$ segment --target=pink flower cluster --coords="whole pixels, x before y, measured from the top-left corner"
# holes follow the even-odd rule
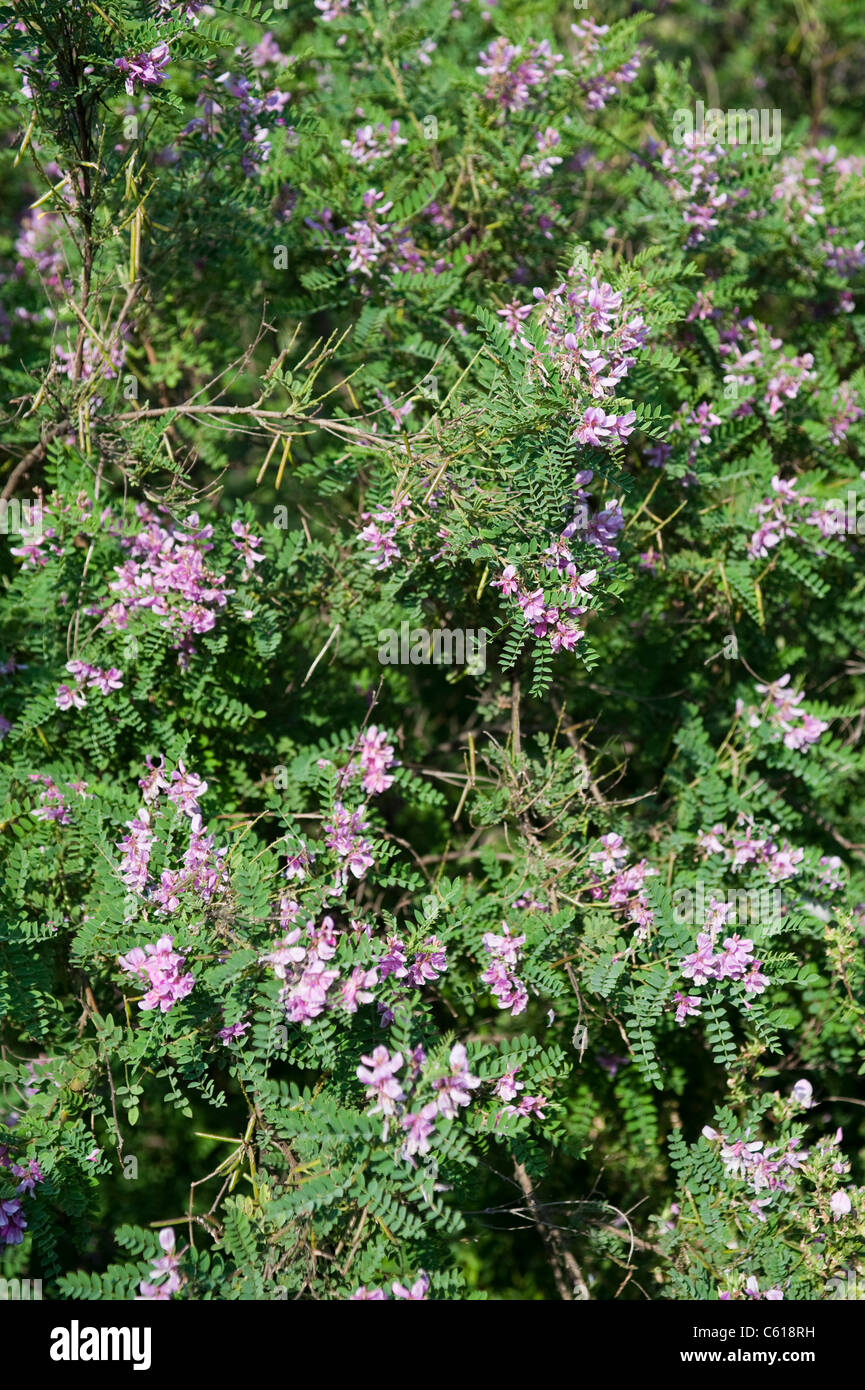
[[[641,61],[639,52],[635,52],[627,61],[618,68],[601,72],[592,76],[580,76],[580,86],[585,95],[587,109],[595,111],[603,110],[609,101],[616,97],[620,85],[628,85],[634,81],[639,71]],[[577,41],[578,57],[578,66],[582,68],[590,64],[599,65],[604,46],[601,40],[609,31],[609,25],[596,25],[589,19],[570,25],[571,31]]]
[[[772,336],[768,330],[750,317],[740,319],[735,313],[730,322],[720,333],[719,355],[725,360],[725,388],[734,392],[739,402],[734,413],[737,417],[753,414],[754,403],[759,395],[771,418],[784,407],[786,401],[795,399],[803,385],[815,377],[813,354],[807,353],[786,357],[782,340]]]
[[[512,933],[507,923],[503,921],[501,936],[488,932],[483,935],[483,946],[491,961],[481,976],[482,982],[488,986],[499,1007],[510,1011],[514,1017],[525,1011],[529,999],[526,987],[516,974],[516,969],[522,954],[522,948],[526,940],[525,933],[517,936]]]
[[[396,764],[393,747],[388,741],[388,735],[386,731],[373,725],[359,734],[357,742],[360,760],[359,768],[354,759],[345,770],[345,777],[350,778],[360,772],[362,789],[369,795],[379,795],[393,784],[394,779],[388,770]]]
[[[487,49],[479,54],[480,61],[474,71],[488,82],[483,94],[486,99],[495,102],[505,112],[520,110],[530,103],[533,89],[545,87],[563,59],[561,54],[553,54],[548,40],[529,41],[527,56],[523,57],[523,46],[510,44],[507,39],[501,36],[494,39]]]
[[[164,1014],[190,993],[194,985],[194,976],[190,973],[182,973],[186,958],[173,950],[174,938],[165,934],[155,944],[149,943],[143,948],[135,947],[124,956],[118,956],[118,963],[125,972],[148,983],[148,988],[139,1004],[142,1011],[159,1008]]]
[[[55,543],[57,532],[56,528],[45,524],[52,514],[51,509],[40,498],[30,505],[29,517],[25,514],[22,520],[21,530],[22,542],[20,546],[10,547],[10,553],[22,560],[22,567],[42,568],[46,566],[51,555],[59,556],[63,554],[63,548]]]
[[[818,741],[828,727],[827,723],[799,708],[804,697],[802,693],[795,694],[789,688],[791,678],[789,673],[766,685],[758,684],[755,688],[758,694],[765,696],[762,709],[750,711],[748,722],[750,727],[758,728],[765,722],[788,749],[801,752]]]
[[[291,928],[260,960],[273,967],[276,977],[285,982],[280,997],[289,1022],[307,1024],[327,1010],[338,1009],[350,1014],[356,1013],[359,1005],[374,1002],[374,986],[390,977],[418,988],[438,978],[447,968],[446,951],[435,935],[424,939],[410,961],[404,943],[396,936],[386,937],[383,953],[369,966],[357,965],[340,982],[341,970],[331,964],[345,931],[336,926],[331,916],[325,916],[317,929],[311,921],[304,932],[309,943],[302,941],[302,928],[289,926],[301,913],[300,904],[285,898],[281,900],[281,925]],[[379,1002],[383,1025],[388,1026],[395,1018],[392,1009]],[[361,932],[371,937],[371,929],[353,921],[352,928],[357,938]],[[404,997],[402,990],[396,997]]]
[[[81,380],[112,380],[118,377],[126,359],[127,344],[122,337],[127,325],[123,325],[119,336],[114,336],[104,347],[88,337],[84,339],[79,375]],[[70,379],[74,379],[78,366],[77,351],[70,339],[65,347],[58,343],[55,347],[56,358]],[[95,404],[101,403],[101,397],[94,397]]]
[[[393,935],[386,938],[384,954],[378,958],[377,964],[382,981],[391,977],[396,981],[404,981],[416,988],[421,988],[424,984],[434,981],[447,970],[448,963],[445,948],[436,936],[431,936],[425,939],[409,964],[406,946],[400,937]],[[380,1002],[378,1006],[383,1026],[388,1027],[394,1020],[394,1011],[391,1006]],[[404,990],[398,990],[391,996],[391,1005],[407,997]]]
[[[754,942],[748,938],[742,938],[736,933],[724,939],[722,949],[716,949],[716,929],[712,928],[709,932],[698,932],[696,951],[684,957],[679,963],[682,975],[698,986],[710,980],[722,981],[726,979],[743,983],[746,994],[761,994],[771,981],[761,973],[761,962],[754,958]],[[698,1013],[699,997],[678,995],[677,1021],[681,1022],[690,1013]],[[726,908],[732,909],[733,904],[722,904]]]
[[[335,880],[335,891],[341,891],[347,884],[349,871],[355,878],[361,878],[374,863],[371,843],[366,837],[368,826],[364,818],[364,807],[349,811],[340,800],[335,800],[330,821],[323,823],[325,845],[340,859]]]
[[[205,833],[197,798],[207,790],[207,784],[198,775],[188,771],[182,758],[168,778],[163,757],[154,765],[149,755],[146,759],[148,772],[139,782],[145,804],[134,819],[126,823],[130,833],[116,844],[121,853],[120,874],[127,887],[134,892],[150,897],[163,912],[172,913],[179,909],[181,894],[191,890],[204,902],[208,902],[227,887],[228,876],[224,861],[228,848],[216,849],[214,837]],[[157,803],[160,793],[164,793],[179,815],[189,818],[189,838],[181,869],[163,869],[158,883],[148,888],[151,856],[156,837],[152,825],[153,818],[163,814]]]
[[[163,40],[151,50],[130,58],[121,57],[115,60],[114,66],[125,74],[125,88],[128,95],[134,95],[136,83],[145,86],[159,85],[165,78],[167,65],[170,61],[170,52],[167,44]]]
[[[356,128],[354,140],[343,139],[340,145],[359,166],[379,161],[396,153],[399,148],[407,144],[406,139],[400,136],[400,120],[393,120],[388,128],[380,123],[374,128],[371,124]]]
[[[508,1103],[496,1118],[496,1127],[503,1114],[521,1117],[535,1116],[542,1119],[548,1100],[543,1095],[532,1096],[526,1095],[515,1105]],[[507,1102],[513,1101],[521,1090],[525,1089],[524,1084],[516,1079],[516,1074],[521,1068],[521,1064],[516,1064],[506,1070],[497,1081],[493,1089],[493,1094]]]
[[[442,1075],[440,1068],[424,1069],[427,1059],[422,1047],[415,1048],[406,1063],[400,1051],[391,1055],[386,1047],[378,1045],[369,1056],[363,1056],[355,1074],[366,1088],[368,1100],[375,1102],[369,1113],[384,1115],[383,1137],[386,1141],[391,1118],[399,1117],[400,1127],[406,1136],[401,1151],[401,1156],[412,1164],[415,1155],[428,1153],[436,1118],[452,1120],[458,1115],[459,1109],[470,1104],[473,1092],[482,1082],[468,1070],[466,1049],[461,1043],[451,1047],[447,1068]],[[407,1106],[406,1088],[412,1092],[411,1111]],[[429,1100],[423,1101],[423,1089],[432,1090]],[[408,1069],[403,1077],[398,1076],[407,1065]]]
[[[421,1270],[417,1279],[410,1288],[396,1281],[391,1284],[394,1299],[414,1301],[426,1301],[429,1285],[428,1276]],[[350,1297],[348,1301],[384,1301],[388,1300],[388,1294],[382,1288],[369,1288],[361,1285]]]
[[[402,558],[396,539],[397,532],[405,523],[407,519],[402,514],[410,504],[410,498],[405,494],[400,500],[395,500],[389,508],[379,504],[373,512],[362,512],[362,519],[368,523],[360,532],[360,539],[371,549],[370,562],[378,571],[388,569],[394,560]]]
[[[85,688],[94,688],[99,690],[102,695],[107,696],[111,691],[123,688],[123,677],[121,671],[113,667],[103,670],[82,660],[72,660],[67,663],[66,667],[77,683],[71,687],[67,684],[62,684],[58,687],[55,699],[55,703],[60,710],[79,709],[86,706]]]
[[[596,900],[605,899],[612,908],[627,908],[628,919],[636,923],[636,936],[638,940],[644,939],[650,926],[654,924],[654,915],[642,890],[646,877],[658,876],[658,870],[652,868],[645,858],[627,867],[626,862],[630,852],[621,835],[611,832],[600,837],[601,849],[589,853],[589,872],[590,896]]]
[[[554,127],[547,127],[544,131],[536,130],[535,135],[537,151],[523,156],[520,167],[532,178],[542,178],[551,175],[555,167],[562,163],[562,157],[552,152],[561,144],[561,135]]]
[[[579,443],[592,445],[596,447],[609,447],[615,441],[624,442],[633,431],[637,413],[632,410],[622,415],[609,414],[601,407],[593,407],[586,408],[582,421],[576,432],[575,437]]]
[[[595,400],[611,395],[624,380],[637,359],[632,355],[647,344],[648,329],[643,316],[633,307],[627,294],[598,279],[585,265],[575,264],[569,270],[566,279],[549,292],[536,287],[532,294],[539,307],[539,322],[545,334],[546,354],[539,353],[521,331],[519,318],[512,312],[500,311],[518,342],[531,353],[531,368],[543,377],[547,376],[547,362],[553,363],[565,380],[575,379]],[[630,433],[626,416],[623,428]]]
[[[25,212],[21,220],[20,229],[14,245],[18,260],[15,267],[15,276],[19,278],[25,274],[27,265],[33,266],[49,296],[61,296],[72,291],[62,236],[64,224],[59,214],[41,209]]]
[[[244,566],[241,572],[241,579],[244,583],[254,575],[254,566],[264,562],[265,556],[257,549],[262,543],[262,539],[252,534],[251,526],[238,520],[233,520],[231,529],[235,539],[231,542],[232,546],[243,558]]]
[[[790,1175],[796,1173],[808,1159],[808,1152],[799,1152],[800,1138],[791,1138],[783,1152],[776,1147],[765,1149],[763,1141],[733,1140],[708,1125],[701,1130],[704,1137],[712,1143],[720,1144],[720,1156],[727,1173],[748,1183],[754,1193],[791,1190]],[[757,1203],[752,1203],[753,1214],[763,1220]]]
[[[808,226],[815,226],[826,210],[823,202],[821,189],[823,177],[828,177],[830,169],[835,176],[833,192],[838,193],[850,180],[857,184],[865,173],[865,160],[855,156],[839,156],[835,145],[825,148],[811,147],[782,160],[780,166],[781,178],[772,191],[772,200],[783,202],[788,212],[788,221],[793,228],[800,219]]]
[[[801,536],[796,527],[807,526],[816,527],[822,539],[827,539],[844,532],[847,522],[842,507],[828,504],[820,506],[815,498],[796,491],[797,482],[782,479],[776,474],[771,481],[772,495],[760,502],[754,510],[760,521],[758,529],[753,533],[748,550],[750,558],[766,558],[774,547],[787,538]],[[849,406],[847,419],[851,421],[863,413],[856,407]]]
[[[333,22],[350,9],[352,0],[314,0],[315,8],[320,11],[322,22],[327,23]]]
[[[524,621],[536,638],[545,638],[554,652],[562,650],[573,651],[576,643],[584,638],[585,630],[576,624],[588,611],[589,589],[597,577],[597,570],[593,569],[580,574],[564,537],[550,546],[543,556],[544,569],[555,571],[560,577],[560,589],[554,597],[560,597],[560,602],[547,602],[543,588],[530,589],[520,580],[515,565],[506,565],[499,579],[492,581],[491,586],[500,589],[503,598],[514,598],[522,613]]]
[[[340,1009],[349,1014],[356,1013],[359,1005],[373,1002],[373,990],[378,981],[377,967],[356,966],[343,981],[338,990],[331,990],[340,978],[340,970],[330,964],[336,954],[342,931],[336,927],[331,916],[325,916],[318,928],[311,921],[305,929],[309,944],[301,944],[302,929],[296,926],[276,943],[271,951],[261,957],[262,962],[271,965],[277,978],[285,982],[279,997],[289,1022],[304,1024],[312,1022],[328,1009]]]
[[[736,823],[740,828],[739,833],[727,829],[721,824],[716,824],[708,831],[698,833],[697,846],[707,855],[720,855],[735,871],[749,865],[765,868],[768,881],[773,884],[795,877],[804,858],[804,851],[800,848],[795,848],[784,840],[780,845],[770,837],[761,838],[753,833],[754,827],[753,818],[741,812]]]
[[[260,125],[260,119],[272,120],[274,125],[285,127],[287,122],[282,110],[290,103],[290,94],[275,88],[263,94],[257,83],[254,88],[246,75],[235,75],[226,71],[215,80],[234,101],[234,106],[226,110],[207,93],[202,93],[199,99],[206,112],[206,119],[196,118],[184,129],[184,135],[200,132],[203,138],[212,139],[216,131],[215,116],[230,115],[242,142],[241,169],[248,178],[256,175],[268,160],[272,147],[269,137],[269,125]],[[252,65],[262,69],[271,61],[275,61],[274,52],[285,62],[277,46],[273,44],[258,53],[253,49]],[[266,61],[255,62],[256,56]]]
[[[31,812],[35,820],[52,820],[62,825],[71,824],[71,818],[64,794],[49,775],[32,773],[27,776],[29,781],[42,784],[43,789],[39,794],[39,805]],[[85,782],[66,782],[67,789],[83,797],[88,795]]]
[[[758,1299],[762,1298],[769,1301],[777,1301],[785,1299],[781,1289],[777,1286],[769,1288],[761,1293],[759,1288],[758,1279],[754,1276],[749,1276],[746,1280],[743,1291],[746,1297],[753,1299]],[[718,1297],[720,1301],[729,1301],[737,1298],[741,1295],[724,1290],[719,1290]]]
[[[127,629],[131,614],[147,609],[163,618],[163,626],[176,634],[179,664],[187,667],[194,651],[193,636],[213,630],[218,611],[226,605],[232,590],[226,589],[226,576],[216,576],[206,567],[205,556],[212,546],[213,525],[201,526],[197,512],[189,515],[185,528],[162,525],[155,513],[143,503],[135,510],[144,527],[134,536],[120,538],[130,558],[115,570],[117,577],[108,587],[118,597],[106,614],[106,622],[113,627]],[[261,543],[244,536],[238,546],[250,565],[261,556],[250,557],[249,547]]]
[[[153,1259],[151,1263],[151,1281],[142,1280],[139,1285],[139,1294],[135,1301],[168,1301],[180,1289],[182,1281],[179,1272],[179,1258],[175,1248],[175,1235],[173,1229],[169,1227],[159,1231],[159,1244],[164,1254]],[[151,1282],[163,1275],[168,1276],[160,1283]]]
[[[19,1179],[16,1196],[0,1200],[0,1246],[21,1244],[28,1224],[23,1209],[23,1194],[34,1194],[36,1184],[44,1182],[44,1175],[36,1159],[29,1159],[26,1164],[19,1164],[12,1161],[5,1146],[0,1145],[0,1166],[10,1171],[12,1176]],[[11,1126],[12,1120],[8,1116],[5,1122]]]
[[[348,272],[370,276],[375,265],[385,254],[390,231],[388,224],[380,220],[393,206],[392,201],[382,201],[385,194],[370,187],[363,195],[364,215],[338,231],[338,235],[344,237],[349,251]]]
[[[721,417],[713,411],[708,402],[701,402],[694,408],[687,402],[682,402],[669,427],[668,435],[681,434],[689,443],[687,458],[688,474],[682,479],[682,486],[690,486],[695,482],[694,468],[700,448],[711,442],[711,431],[721,423]],[[672,444],[659,443],[647,450],[646,459],[650,466],[659,467],[664,465],[673,452]]]
[[[19,1164],[12,1161],[8,1156],[8,1152],[5,1146],[0,1145],[0,1165],[10,1171],[12,1176],[20,1179],[17,1190],[18,1194],[33,1193],[37,1184],[45,1181],[45,1176],[37,1160],[33,1159],[28,1160],[26,1164]]]
[[[22,1243],[27,1226],[27,1222],[22,1210],[23,1204],[21,1198],[15,1197],[0,1200],[0,1244],[7,1245],[17,1245]]]
[[[846,437],[851,426],[863,417],[863,411],[857,402],[850,381],[841,384],[833,394],[832,401],[834,412],[827,421],[830,437],[833,443],[840,444]]]
[[[189,24],[196,28],[199,21],[199,13],[204,7],[203,0],[159,0],[159,9],[165,21],[169,21],[182,17]]]
[[[698,245],[718,223],[717,212],[726,205],[733,194],[720,188],[722,174],[726,182],[733,182],[734,171],[722,145],[705,131],[696,130],[683,134],[681,146],[663,148],[660,162],[667,175],[667,185],[674,199],[683,205],[683,221],[689,229],[687,244],[691,246]]]

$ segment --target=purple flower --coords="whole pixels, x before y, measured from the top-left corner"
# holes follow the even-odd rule
[[[218,1036],[222,1041],[227,1042],[237,1040],[245,1034],[249,1027],[248,1023],[242,1022],[237,1022],[219,1030]]]
[[[168,44],[162,41],[149,52],[142,53],[130,59],[123,57],[115,60],[115,67],[126,74],[125,87],[128,95],[134,95],[136,81],[143,86],[158,85],[163,81],[166,75],[165,69],[170,60]]]
[[[740,938],[737,933],[725,939],[723,944],[724,948],[723,953],[718,957],[716,976],[719,980],[725,978],[736,979],[741,979],[746,969],[753,963],[753,940]]]
[[[9,1199],[0,1200],[0,1244],[17,1245],[22,1243],[27,1222],[22,1213],[22,1203],[20,1198],[14,1197]]]
[[[492,962],[481,975],[482,982],[488,985],[500,1008],[509,1010],[515,1017],[525,1010],[528,1000],[528,992],[514,971],[522,953],[521,949],[526,939],[525,934],[513,936],[507,923],[503,923],[502,934],[486,933],[483,938],[483,945]]]
[[[414,960],[408,971],[409,982],[417,987],[421,987],[424,982],[432,981],[447,970],[447,960],[443,944],[433,935],[424,941],[422,950],[415,955]]]

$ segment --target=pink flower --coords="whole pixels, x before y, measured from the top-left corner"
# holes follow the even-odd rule
[[[94,668],[87,682],[89,686],[96,687],[104,695],[108,695],[110,691],[122,688],[123,684],[122,673],[116,668],[112,667],[105,671]]]
[[[702,999],[698,996],[684,995],[677,990],[673,997],[676,1004],[676,1023],[683,1024],[688,1015],[700,1015]]]
[[[448,968],[446,954],[441,942],[434,936],[424,941],[422,950],[415,955],[414,960],[408,972],[408,978],[411,984],[420,987],[425,982],[433,981]]]
[[[139,1294],[135,1301],[167,1301],[180,1289],[182,1281],[179,1271],[179,1257],[175,1249],[175,1235],[173,1229],[169,1227],[162,1230],[159,1235],[159,1243],[164,1253],[151,1261],[151,1275],[155,1278],[162,1275],[167,1275],[167,1279],[159,1284],[142,1280],[139,1286]]]
[[[195,774],[187,771],[182,759],[178,760],[177,769],[172,772],[167,794],[169,798],[183,814],[194,816],[198,811],[198,798],[206,792],[208,784]]]
[[[705,933],[699,933],[697,937],[697,951],[685,957],[680,963],[680,967],[682,975],[693,980],[695,985],[701,985],[711,978],[716,978],[720,960],[714,953],[714,944],[711,936]]]
[[[194,977],[191,973],[181,974],[185,961],[185,957],[173,951],[173,937],[164,934],[155,944],[147,944],[144,949],[135,946],[126,956],[118,956],[118,963],[124,971],[149,983],[149,987],[138,1007],[143,1011],[159,1008],[164,1013],[169,1011],[175,1003],[188,996],[194,985]]]
[[[762,974],[760,970],[761,963],[755,959],[751,964],[750,968],[743,981],[746,993],[752,993],[757,994],[761,993],[766,989],[770,982],[769,978]]]
[[[753,958],[753,941],[747,938],[743,939],[736,934],[725,939],[723,953],[718,958],[717,979],[723,978],[740,979],[748,966],[752,964]]]
[[[434,1121],[438,1114],[438,1106],[436,1101],[428,1102],[418,1113],[408,1113],[402,1117],[400,1123],[407,1136],[400,1153],[404,1159],[409,1159],[416,1154],[424,1154],[430,1151],[429,1137],[434,1131]]]
[[[844,1216],[850,1213],[852,1206],[851,1200],[848,1194],[842,1190],[838,1190],[830,1197],[830,1207],[833,1214],[834,1221],[837,1222]]]
[[[377,795],[389,788],[393,783],[394,777],[388,774],[388,769],[395,764],[393,747],[387,741],[387,734],[373,725],[359,735],[359,746],[363,789],[369,795]]]
[[[344,1009],[351,1014],[357,1012],[358,1005],[372,1002],[374,998],[372,988],[377,982],[378,974],[376,969],[367,970],[362,966],[357,966],[342,986],[340,992],[340,1000]]]
[[[530,1096],[526,1095],[516,1106],[510,1105],[506,1106],[507,1113],[521,1117],[529,1117],[534,1114],[539,1118],[544,1119],[544,1109],[549,1102],[547,1098],[542,1096]]]
[[[429,1286],[429,1278],[421,1271],[417,1280],[410,1289],[396,1282],[392,1283],[392,1290],[395,1298],[404,1300],[417,1301],[422,1301],[426,1299]]]
[[[56,706],[62,710],[67,710],[73,707],[82,708],[86,706],[86,699],[82,691],[77,688],[73,689],[62,683],[58,688],[55,699]]]
[[[515,1098],[518,1092],[524,1089],[524,1084],[516,1080],[516,1074],[521,1068],[521,1064],[516,1064],[500,1077],[494,1088],[494,1094],[504,1100],[509,1102]]]
[[[471,1100],[471,1091],[481,1085],[480,1079],[473,1076],[468,1072],[466,1050],[463,1044],[456,1044],[451,1050],[449,1059],[450,1069],[449,1074],[436,1080],[434,1084],[439,1112],[446,1118],[455,1118],[459,1107],[467,1106]]]
[[[500,1008],[509,1010],[513,1016],[519,1015],[526,1007],[528,1000],[527,990],[514,971],[522,953],[521,949],[526,939],[525,934],[513,936],[507,923],[503,923],[502,936],[487,932],[483,938],[484,949],[491,958],[491,962],[481,975],[482,982],[488,985]]]
[[[404,1092],[396,1077],[403,1065],[403,1055],[398,1052],[391,1057],[386,1047],[382,1045],[375,1048],[371,1056],[361,1056],[362,1065],[357,1067],[356,1075],[377,1102],[369,1113],[395,1114],[396,1103],[404,1099]]]
[[[517,575],[515,565],[507,565],[504,569],[500,578],[496,580],[491,581],[491,587],[499,587],[503,597],[509,597],[519,591],[519,581]]]

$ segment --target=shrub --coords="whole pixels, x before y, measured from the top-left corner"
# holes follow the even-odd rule
[[[843,84],[850,17],[833,5],[790,71],[771,57],[799,11],[758,6],[750,53],[784,108],[756,107],[756,80],[733,33],[744,11],[711,18],[728,110],[689,84],[689,16],[625,14],[608,25],[554,5],[316,1],[315,6],[22,0],[3,9],[3,173],[11,194],[0,238],[4,411],[0,820],[0,1223],[4,1275],[42,1277],[60,1299],[807,1298],[856,1287],[865,1226],[861,1162],[863,971],[861,530],[863,179]],[[798,91],[813,59],[825,85],[811,108]]]

